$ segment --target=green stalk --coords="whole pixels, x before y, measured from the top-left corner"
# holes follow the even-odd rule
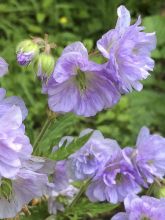
[[[73,200],[69,206],[68,205],[67,211],[73,208],[75,204],[77,204],[83,194],[90,183],[91,181],[91,179],[88,179],[81,187],[78,193]]]
[[[151,196],[152,192],[153,193],[155,185],[155,183],[152,183],[149,187],[146,193],[146,195]]]
[[[38,150],[39,144],[45,133],[51,124],[52,122],[55,118],[56,117],[55,114],[48,114],[48,117],[43,126],[38,136],[35,140],[33,146],[33,153],[35,156],[38,152]]]

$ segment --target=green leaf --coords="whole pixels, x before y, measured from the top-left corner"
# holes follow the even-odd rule
[[[149,16],[144,18],[143,20],[143,24],[146,28],[145,31],[148,32],[156,32],[156,35],[158,40],[157,44],[160,46],[165,43],[165,28],[164,30],[165,17],[163,16],[157,15],[153,15],[155,16]]]
[[[65,144],[56,151],[51,154],[49,158],[55,160],[63,160],[67,158],[68,158],[68,156],[72,154],[82,147],[89,139],[91,136],[93,132],[93,131],[81,137],[77,138],[74,139],[70,144],[66,146],[66,144]]]
[[[93,218],[98,216],[99,214],[108,213],[109,217],[111,215],[115,208],[116,209],[119,205],[119,204],[101,203],[92,203],[86,198],[85,198],[80,201],[79,202],[76,206],[74,206],[72,210],[71,209],[69,213],[66,214],[72,216],[70,219],[74,219],[74,216],[78,216],[80,220],[81,219],[85,219],[85,215],[86,217],[88,216]]]
[[[40,143],[39,147],[40,155],[49,156],[49,155],[52,151],[52,149],[59,141],[63,136],[68,135],[76,128],[76,124],[79,120],[80,119],[73,114],[67,114],[63,116],[61,116],[54,121],[45,134]]]
[[[43,23],[44,20],[46,16],[44,13],[37,13],[36,16],[37,20],[39,23]]]
[[[43,219],[42,220],[48,217],[49,216],[48,211],[47,204],[45,203],[41,203],[40,205],[34,206],[30,206],[28,207],[31,214],[30,216],[24,215],[20,215],[20,220],[39,220]]]

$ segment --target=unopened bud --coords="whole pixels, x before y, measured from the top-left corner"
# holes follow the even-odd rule
[[[53,56],[49,54],[45,53],[41,53],[38,57],[37,64],[37,76],[41,78],[48,78],[50,76],[54,69],[55,61]]]
[[[17,62],[21,65],[25,66],[29,64],[39,52],[39,47],[36,43],[31,40],[25,40],[21,42],[20,42],[18,46],[17,47],[16,53],[17,55]]]
[[[162,187],[157,187],[157,189],[155,191],[155,196],[159,198],[165,198],[165,186],[160,186]]]

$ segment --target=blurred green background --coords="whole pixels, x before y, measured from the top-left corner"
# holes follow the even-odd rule
[[[23,98],[29,110],[29,114],[26,122],[27,132],[31,139],[33,141],[46,115],[47,98],[41,94],[41,84],[37,79],[33,71],[27,70],[27,68],[21,68],[17,63],[15,57],[15,47],[21,41],[32,36],[38,36],[43,37],[46,32],[49,36],[50,41],[55,42],[58,46],[54,52],[55,60],[59,56],[64,46],[75,41],[82,41],[87,47],[90,50],[94,49],[96,41],[104,33],[115,25],[117,16],[116,9],[120,4],[124,4],[131,12],[134,21],[140,13],[143,19],[143,23],[146,27],[146,31],[156,31],[158,40],[157,49],[153,54],[156,64],[154,71],[148,79],[144,81],[144,87],[143,91],[139,93],[135,91],[129,95],[123,96],[119,104],[111,110],[108,110],[100,113],[95,117],[83,119],[70,115],[63,118],[63,122],[62,126],[59,121],[56,122],[57,132],[53,130],[49,136],[51,140],[51,144],[55,144],[55,140],[65,134],[69,135],[76,134],[85,127],[98,128],[108,137],[116,138],[122,146],[134,144],[139,129],[144,125],[149,126],[152,131],[160,132],[161,134],[165,135],[165,62],[165,5],[162,0],[129,0],[125,1],[117,0],[27,0],[0,0],[0,56],[4,57],[10,65],[10,71],[8,75],[0,79],[1,86],[7,89],[8,95],[17,95]]]

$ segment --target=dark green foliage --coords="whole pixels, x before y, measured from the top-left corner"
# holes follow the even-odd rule
[[[39,145],[39,150],[41,155],[47,156],[52,152],[52,148],[56,145],[57,145],[61,138],[62,137],[66,135],[72,134],[76,129],[79,121],[77,117],[72,114],[65,114],[67,115],[57,117],[51,124],[51,125],[43,137]]]
[[[46,203],[42,202],[42,203],[36,206],[29,206],[29,210],[31,214],[30,215],[26,214],[28,213],[20,215],[20,220],[45,220],[49,215],[47,209],[47,207]]]
[[[113,210],[120,206],[117,203],[116,205],[107,203],[92,203],[88,201],[88,200],[84,198],[75,206],[74,206],[73,210],[69,210],[71,211],[67,213],[67,217],[68,215],[70,220],[86,219],[95,219],[98,215],[102,214],[102,217],[106,216],[107,212],[109,215],[110,216],[113,212]],[[98,220],[100,219],[98,216]]]

